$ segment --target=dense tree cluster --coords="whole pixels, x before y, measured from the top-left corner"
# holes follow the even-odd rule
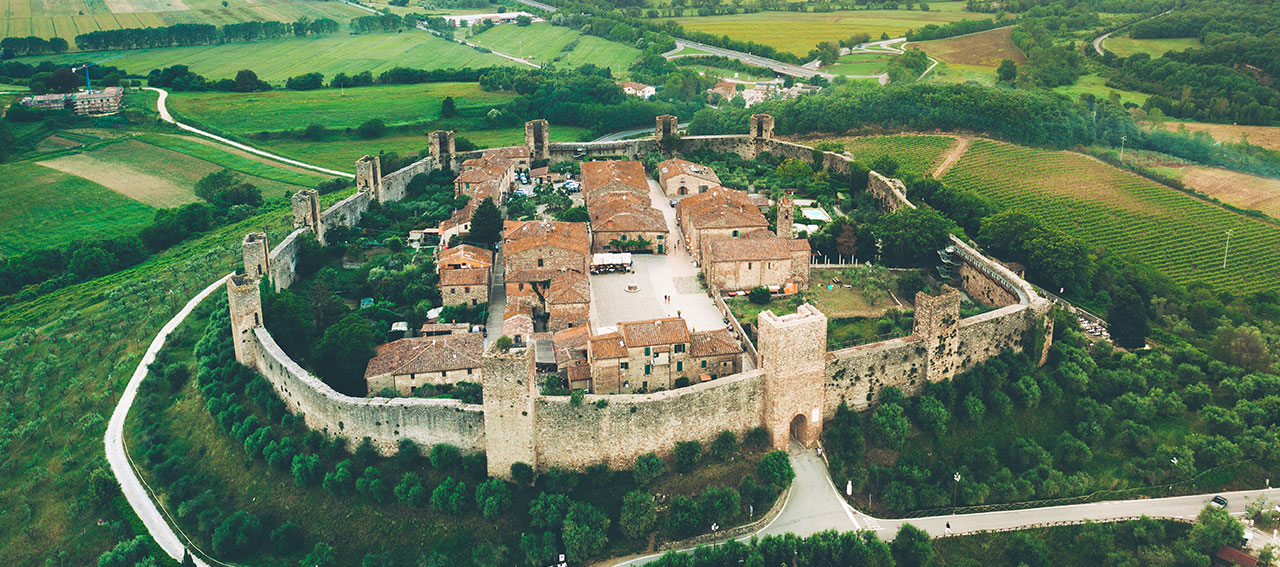
[[[908,30],[904,37],[910,42],[936,40],[988,30],[1010,25],[1014,22],[1007,19],[993,19],[973,20],[965,19],[940,25],[936,24],[929,24],[919,29]]]
[[[96,51],[116,49],[129,49],[216,44],[231,41],[250,41],[295,36],[333,34],[340,28],[336,21],[326,18],[311,20],[305,18],[291,23],[275,21],[252,21],[228,24],[220,27],[208,24],[178,24],[162,27],[98,30],[77,35],[74,40],[77,48],[83,51]]]
[[[57,54],[66,52],[69,47],[68,43],[65,39],[58,37],[47,39],[35,36],[26,37],[5,37],[0,40],[0,53],[6,58],[17,56],[48,54]]]

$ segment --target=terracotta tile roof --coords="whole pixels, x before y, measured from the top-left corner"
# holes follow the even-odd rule
[[[508,269],[505,275],[505,283],[518,283],[541,282],[550,281],[565,270],[553,268],[534,268],[532,269]]]
[[[533,313],[532,308],[528,305],[516,303],[507,304],[503,317],[504,321],[511,319],[518,316],[532,317]]]
[[[463,286],[486,285],[489,283],[489,269],[485,268],[460,268],[456,269],[446,269],[441,271],[439,285],[442,286]]]
[[[682,318],[668,318],[619,323],[619,332],[623,335],[627,347],[639,347],[680,343],[689,343],[690,337],[687,325]]]
[[[366,378],[388,374],[398,375],[415,373],[436,372],[480,367],[483,354],[483,337],[478,333],[462,333],[427,337],[404,338],[377,347],[375,357],[369,361],[365,374]]]
[[[712,182],[718,185],[721,182],[713,168],[678,158],[677,157],[658,163],[658,170],[659,180],[665,183],[666,180],[677,175],[688,175]]]
[[[594,232],[668,232],[665,218],[661,212],[649,205],[648,199],[643,203],[629,194],[620,194],[616,193],[588,202],[588,210],[591,220],[591,227]]]
[[[596,161],[582,162],[581,171],[582,186],[584,195],[589,195],[597,190],[610,185],[619,185],[623,188],[629,188],[642,194],[649,194],[649,189],[644,167],[640,161]]]
[[[629,88],[635,90],[642,90],[650,86],[643,84],[635,82],[623,82],[618,85],[623,88]]]
[[[541,246],[551,246],[589,255],[590,245],[586,223],[559,222],[555,221],[505,221],[504,226],[504,253],[513,254]]]
[[[589,303],[591,299],[589,278],[585,274],[575,271],[566,271],[561,273],[550,280],[550,285],[544,294],[547,304],[574,304]]]
[[[695,229],[768,227],[768,221],[755,205],[751,203],[746,193],[722,187],[716,187],[704,193],[696,194],[684,199],[677,204],[678,212]]]
[[[591,338],[589,342],[589,350],[593,359],[604,359],[625,358],[629,357],[629,353],[620,333],[614,332]]]
[[[483,150],[483,155],[487,158],[497,158],[514,159],[529,158],[531,154],[528,146],[522,145],[517,145],[491,149]]]
[[[736,339],[735,335],[726,329],[717,330],[694,332],[690,334],[690,355],[696,357],[737,354],[744,352]]]
[[[778,260],[791,258],[793,248],[792,239],[773,238],[755,238],[723,239],[713,240],[706,243],[706,250],[707,262],[744,261]],[[808,246],[807,240],[802,240],[804,247]]]
[[[455,210],[449,219],[441,222],[439,228],[440,232],[445,232],[453,228],[470,222],[472,216],[474,211],[476,200],[471,198],[463,208]]]
[[[468,244],[463,244],[440,250],[437,254],[437,266],[441,269],[447,269],[450,265],[493,266],[493,252],[489,250]]]
[[[590,328],[586,326],[578,326],[555,332],[552,339],[557,349],[576,349],[585,348],[587,343],[590,339]]]
[[[1246,567],[1254,567],[1259,563],[1259,559],[1246,552],[1234,547],[1223,545],[1214,555],[1214,557],[1228,564]]]
[[[543,166],[545,167],[533,168],[530,172],[531,177],[538,177],[548,175],[550,171],[548,166]]]
[[[472,169],[468,169],[460,173],[454,180],[455,184],[463,183],[482,184],[498,179],[504,175],[507,171],[486,165]]]

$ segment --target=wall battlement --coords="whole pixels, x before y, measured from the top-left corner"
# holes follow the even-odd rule
[[[682,440],[709,441],[723,429],[739,433],[764,425],[770,432],[773,445],[783,449],[793,439],[805,444],[815,443],[824,423],[842,402],[858,410],[870,406],[882,388],[895,385],[910,395],[919,392],[925,383],[946,380],[1004,351],[1036,348],[1043,364],[1052,335],[1050,304],[1010,270],[951,236],[958,287],[975,299],[999,308],[964,320],[959,317],[960,292],[947,286],[939,296],[918,295],[912,336],[827,352],[827,316],[806,303],[793,314],[762,313],[759,318],[758,369],[677,390],[639,395],[590,396],[575,406],[568,397],[539,395],[531,351],[485,355],[482,405],[468,405],[455,400],[404,398],[356,398],[337,393],[288,357],[262,325],[259,280],[267,274],[278,291],[294,283],[298,240],[310,231],[322,242],[326,228],[355,226],[372,201],[401,200],[412,176],[451,166],[470,155],[456,154],[452,132],[432,132],[430,156],[383,176],[377,158],[364,157],[357,165],[359,191],[321,212],[315,190],[302,191],[292,197],[296,230],[269,251],[265,234],[248,235],[243,240],[246,275],[228,279],[229,309],[237,360],[263,373],[292,413],[302,415],[307,426],[331,436],[371,440],[385,455],[393,452],[399,439],[408,437],[423,447],[446,442],[467,451],[486,451],[491,476],[508,477],[512,463],[524,462],[543,470],[555,466],[579,469],[598,462],[625,469],[637,456],[651,451],[666,453]],[[702,150],[737,154],[749,160],[764,152],[809,162],[838,173],[849,172],[849,157],[773,138],[773,117],[755,114],[749,135],[678,136],[675,116],[659,117],[653,138],[610,142],[552,143],[545,121],[526,124],[526,143],[534,156],[554,162],[600,156],[642,157],[655,152],[677,154]],[[902,182],[871,171],[868,187],[885,211],[911,207]]]

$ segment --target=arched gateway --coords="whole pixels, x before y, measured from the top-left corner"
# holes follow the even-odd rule
[[[816,446],[822,423],[824,393],[827,317],[814,306],[803,304],[793,314],[775,315],[770,311],[763,312],[758,316],[760,367],[765,371],[764,404],[764,423],[771,433],[773,447],[786,450],[793,438],[808,448]]]

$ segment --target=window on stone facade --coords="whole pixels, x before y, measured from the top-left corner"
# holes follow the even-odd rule
[[[750,262],[748,262],[747,269],[752,269],[752,263]]]
[[[469,369],[471,368],[467,369],[467,373],[468,375],[472,375],[473,373],[473,369]]]
[[[620,362],[619,367],[621,369],[629,369],[629,363],[627,362]]]
[[[708,367],[707,366],[707,361],[703,360],[701,363],[701,367],[704,368]]]
[[[469,286],[465,286],[464,289],[464,293],[470,293],[470,288]]]
[[[537,266],[539,267],[543,267],[544,265],[544,259],[540,258],[537,261]]]
[[[651,365],[646,364],[644,368],[644,374],[646,375],[650,375],[652,370],[652,369]]]
[[[685,351],[685,345],[683,344],[675,344],[674,347],[674,352],[677,353],[684,353]]]
[[[651,348],[649,347],[644,347],[644,352],[645,356],[650,356],[651,354]]]
[[[446,377],[447,374],[446,371],[441,371],[441,377]]]
[[[679,372],[683,371],[683,362],[681,361],[677,361],[676,371]]]
[[[739,230],[733,230],[731,236],[735,238],[739,236]]]

